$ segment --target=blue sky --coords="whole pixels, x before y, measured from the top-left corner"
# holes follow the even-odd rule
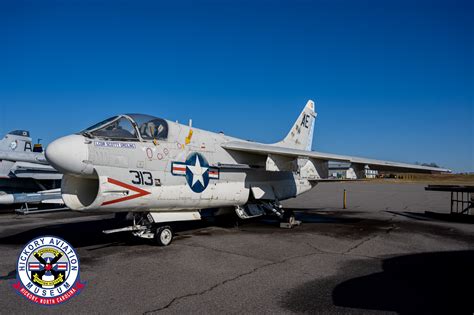
[[[45,142],[82,129],[101,119],[123,112],[141,112],[184,122],[192,118],[196,127],[263,142],[275,142],[284,137],[308,99],[315,100],[318,114],[313,150],[408,162],[434,162],[457,171],[474,171],[473,144],[474,43],[473,1],[328,1],[1,1],[0,7],[0,134],[15,129],[30,129],[34,138],[43,138]]]

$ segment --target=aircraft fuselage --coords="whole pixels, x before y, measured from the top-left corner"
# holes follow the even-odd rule
[[[96,138],[88,138],[82,135],[69,136],[76,144],[71,150],[79,150],[81,154],[71,154],[68,159],[84,159],[80,161],[69,161],[78,165],[72,170],[66,170],[62,185],[63,200],[71,209],[83,211],[97,209],[114,212],[191,210],[244,205],[252,199],[267,200],[282,200],[294,197],[311,189],[310,181],[298,177],[294,172],[270,172],[265,170],[265,159],[254,157],[252,163],[248,163],[250,156],[245,157],[246,165],[239,164],[243,153],[230,153],[221,147],[221,144],[235,139],[219,133],[213,133],[168,121],[168,135],[166,140],[132,141],[121,141]],[[55,150],[54,143],[47,150]]]

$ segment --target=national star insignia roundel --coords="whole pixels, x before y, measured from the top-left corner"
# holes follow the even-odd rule
[[[185,176],[188,184],[192,191],[196,193],[202,193],[208,187],[210,179],[219,179],[219,169],[212,167],[210,167],[208,162],[204,156],[199,153],[195,152],[190,154],[184,163],[180,162],[173,162],[172,167],[172,174],[178,176]]]

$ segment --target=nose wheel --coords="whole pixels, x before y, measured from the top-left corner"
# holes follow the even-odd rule
[[[106,234],[109,234],[123,232],[132,232],[133,235],[144,239],[154,240],[154,243],[159,246],[168,246],[172,243],[174,236],[173,230],[170,225],[166,225],[166,223],[162,222],[158,223],[154,223],[147,214],[139,213],[133,216],[133,225],[127,227],[109,230],[102,231]]]
[[[157,245],[160,246],[169,246],[172,242],[174,236],[173,233],[172,228],[169,226],[162,226],[157,228],[155,234],[154,238]]]

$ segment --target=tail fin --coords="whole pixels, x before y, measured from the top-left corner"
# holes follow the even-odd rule
[[[32,141],[29,131],[23,130],[16,130],[10,132],[0,139],[0,150],[5,150],[10,152],[13,151],[33,151],[32,145]]]
[[[311,151],[314,131],[314,127],[315,121],[317,114],[315,111],[315,105],[313,101],[309,100],[292,128],[289,133],[283,141],[274,144],[278,146],[296,149]]]

